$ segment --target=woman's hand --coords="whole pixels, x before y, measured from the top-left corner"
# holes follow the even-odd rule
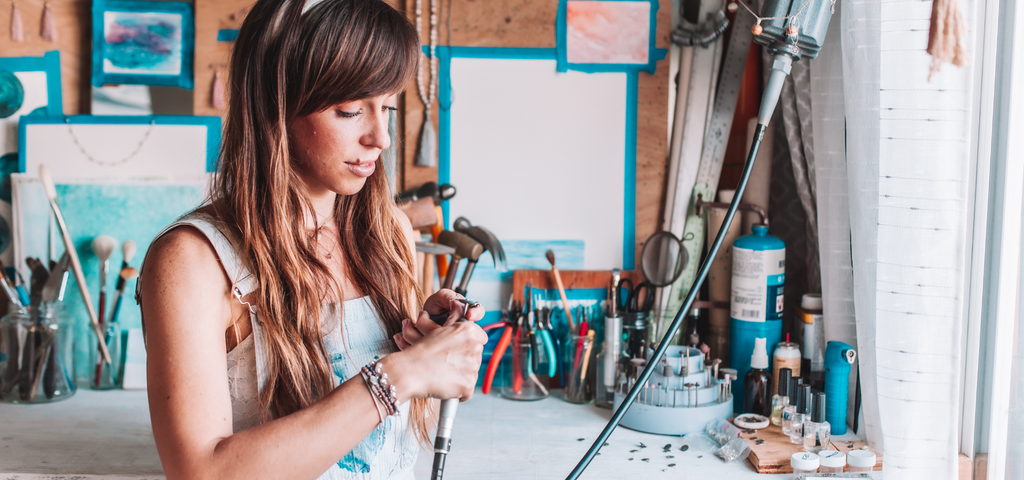
[[[460,322],[444,326],[434,325],[429,332],[401,351],[384,357],[381,361],[392,382],[397,388],[400,400],[425,397],[445,399],[458,398],[464,401],[472,396],[476,383],[484,346],[488,339],[486,333],[473,322]],[[420,319],[432,323],[426,313],[421,313]]]
[[[403,320],[402,332],[393,336],[399,350],[404,350],[417,343],[431,332],[442,327],[430,319],[430,315],[436,315],[448,312],[448,316],[443,325],[451,325],[463,317],[463,304],[458,300],[466,298],[448,289],[442,289],[429,297],[424,304],[424,310],[420,312],[415,321],[409,319]],[[466,312],[465,319],[474,322],[481,320],[484,315],[484,307],[477,305]]]

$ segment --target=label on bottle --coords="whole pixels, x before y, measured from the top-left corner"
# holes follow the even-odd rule
[[[730,317],[740,320],[761,322],[781,319],[784,307],[785,249],[769,250],[753,250],[733,247],[733,266]]]
[[[803,321],[802,336],[802,355],[805,360],[808,360],[811,366],[811,371],[819,372],[824,370],[824,347],[823,314],[819,312],[807,312],[802,310],[799,311],[800,317]]]

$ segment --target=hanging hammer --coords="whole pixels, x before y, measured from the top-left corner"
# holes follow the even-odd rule
[[[452,255],[451,263],[446,274],[442,288],[451,289],[454,284],[454,279],[459,264],[463,258],[468,259],[469,263],[464,274],[459,288],[457,292],[464,294],[465,288],[476,262],[484,250],[483,245],[469,236],[458,232],[445,230],[439,234],[437,243],[451,247],[456,250]]]
[[[493,233],[483,227],[472,225],[469,220],[464,217],[458,217],[453,224],[453,230],[468,235],[482,244],[485,250],[490,252],[494,263],[495,269],[500,272],[508,272],[506,258],[501,243]]]

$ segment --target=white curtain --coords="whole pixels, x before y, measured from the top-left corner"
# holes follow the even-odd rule
[[[929,82],[927,46],[931,2],[916,0],[843,0],[841,25],[842,69],[846,119],[846,152],[857,343],[860,359],[865,434],[871,444],[883,451],[885,480],[957,478],[961,341],[969,248],[968,224],[972,95],[971,70],[947,66]],[[973,2],[963,1],[962,8],[972,26]],[[825,331],[835,333],[837,326],[829,325]]]
[[[824,327],[826,340],[842,341],[860,350],[856,340],[856,321],[854,305],[853,270],[851,254],[851,238],[846,155],[846,127],[840,27],[841,12],[838,8],[831,20],[828,36],[817,58],[808,62],[813,146],[815,160],[813,173],[818,194],[816,194],[821,288],[825,320]],[[858,372],[855,367],[851,372],[847,402],[849,419],[855,408],[856,381]],[[877,413],[877,404],[872,401],[871,410]],[[861,420],[857,426],[864,432],[864,424]]]

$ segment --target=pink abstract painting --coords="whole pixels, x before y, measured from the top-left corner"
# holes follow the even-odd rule
[[[647,1],[583,1],[571,0],[566,3],[566,56],[568,62],[582,64],[648,64],[651,4]]]

